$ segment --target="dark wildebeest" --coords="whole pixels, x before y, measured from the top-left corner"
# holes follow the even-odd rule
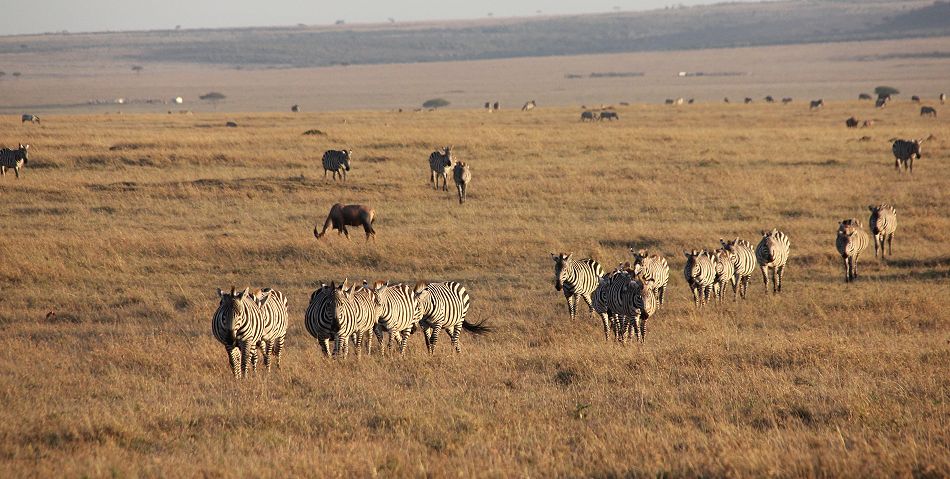
[[[598,119],[594,112],[590,111],[583,111],[581,115],[581,120],[584,121],[594,121]]]
[[[23,114],[21,118],[21,123],[29,122],[34,123],[40,124],[40,119],[38,116],[30,114]]]
[[[291,111],[295,113],[298,113],[300,110],[299,105],[295,104],[291,107]]]
[[[487,110],[491,111],[491,103],[489,102],[485,102],[484,104],[484,108]]]
[[[233,128],[238,126],[237,122],[229,121],[224,125],[227,127]]]
[[[471,173],[469,168],[466,163],[460,161],[455,163],[453,174],[454,181],[457,187],[460,205],[465,202],[467,185],[471,183]]]
[[[602,120],[606,120],[610,121],[615,120],[619,120],[619,116],[616,112],[610,111],[602,111],[600,114],[599,119]]]
[[[730,101],[728,97],[725,97],[724,99],[724,103],[730,103]]]
[[[500,102],[496,101],[495,103],[494,101],[493,108],[495,110],[500,110]]]
[[[782,104],[784,105],[792,102],[794,100],[790,97],[784,97],[782,100]]]
[[[852,116],[846,120],[846,124],[847,128],[857,128],[859,122],[856,118]]]
[[[765,102],[769,103],[773,103],[774,102],[774,98],[770,95],[769,95],[764,98]]]
[[[820,99],[816,100],[812,100],[810,103],[810,110],[814,110],[822,108],[824,105],[823,99]]]
[[[338,230],[338,234],[342,234],[349,240],[349,236],[346,226],[363,226],[366,235],[366,239],[375,238],[376,233],[372,226],[375,220],[375,212],[372,208],[358,204],[344,205],[337,203],[332,206],[323,227],[322,231],[318,232],[315,225],[313,232],[315,237],[318,239],[324,236],[329,226],[330,228]]]
[[[891,100],[891,96],[889,95],[879,95],[879,96],[876,101],[875,106],[877,108],[882,108]]]
[[[694,98],[689,98],[687,102],[689,104],[694,104],[695,101]]]
[[[744,103],[747,104],[749,104],[753,103],[753,99],[749,97],[747,97],[744,99]]]
[[[915,103],[920,103],[920,98],[918,95],[914,95],[911,97],[911,101]]]
[[[858,97],[859,100],[871,100],[874,98],[869,94],[865,93],[861,93]]]
[[[922,106],[920,110],[920,116],[929,116],[936,117],[937,115],[936,109],[930,106]]]
[[[674,100],[672,99],[666,99],[665,102],[666,105],[670,105],[674,104]]]

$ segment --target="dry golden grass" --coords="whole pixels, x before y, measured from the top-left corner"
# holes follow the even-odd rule
[[[3,119],[2,143],[31,142],[32,160],[20,179],[0,177],[0,217],[0,400],[0,476],[348,476],[755,476],[934,477],[950,475],[950,299],[950,181],[946,176],[948,120],[920,118],[907,102],[875,112],[868,103],[832,103],[814,114],[804,105],[636,106],[619,110],[621,122],[581,125],[577,109],[480,112],[113,116],[50,116],[38,127]],[[464,335],[462,356],[450,354],[447,342],[430,358],[413,336],[407,356],[325,361],[301,323],[309,292],[321,281],[344,279],[462,280],[473,294],[472,320],[490,320],[495,334],[481,338]],[[609,267],[626,258],[629,245],[647,246],[668,256],[673,271],[667,304],[660,310],[642,347],[604,344],[596,320],[569,321],[563,296],[554,290],[550,251],[592,255]],[[741,236],[756,242],[759,229],[776,226],[790,234],[793,251],[782,296],[766,296],[756,275],[747,302],[694,310],[682,276],[682,249],[715,246],[720,237]],[[275,286],[289,295],[292,320],[283,370],[237,383],[229,374],[225,352],[209,333],[216,287]],[[833,243],[838,220],[854,216],[867,223],[867,204],[887,201],[897,206],[900,223],[891,260],[862,257],[862,278],[848,285]],[[376,208],[378,241],[312,238],[311,229],[337,201],[366,203]],[[446,143],[472,166],[474,178],[466,205],[428,186],[427,155]],[[894,174],[888,138],[930,136],[913,176]],[[353,169],[346,185],[325,181],[318,163],[324,149],[353,148]],[[881,119],[872,129],[846,131],[842,121],[851,114]],[[327,136],[302,136],[313,127]],[[56,323],[43,318],[55,309]]]

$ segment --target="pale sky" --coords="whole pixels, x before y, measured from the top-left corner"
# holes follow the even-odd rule
[[[496,17],[534,16],[538,10],[546,14],[600,13],[613,11],[615,6],[625,11],[656,9],[675,4],[692,5],[718,3],[723,0],[587,0],[583,1],[551,0],[413,0],[403,1],[369,0],[155,0],[0,0],[0,10],[3,14],[3,34],[39,33],[66,30],[73,32],[161,29],[172,29],[178,24],[185,28],[210,28],[256,26],[287,26],[302,23],[310,25],[330,24],[339,19],[352,23],[385,22],[391,17],[399,21],[485,18],[490,12]]]

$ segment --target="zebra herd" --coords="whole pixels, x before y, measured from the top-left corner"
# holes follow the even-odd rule
[[[483,322],[476,324],[465,319],[472,302],[466,288],[458,282],[417,283],[413,286],[377,281],[371,285],[364,281],[362,285],[352,284],[346,279],[341,283],[323,284],[311,294],[309,304],[304,314],[304,325],[308,333],[316,339],[324,355],[346,358],[352,341],[358,358],[364,346],[368,355],[372,349],[371,333],[375,336],[382,352],[393,348],[393,341],[400,354],[404,353],[412,333],[421,329],[428,353],[434,354],[441,330],[445,330],[456,352],[461,353],[460,337],[462,329],[478,335],[492,331]],[[229,293],[218,289],[219,305],[212,317],[212,334],[226,348],[232,372],[236,378],[246,377],[249,369],[256,370],[259,355],[263,358],[264,366],[270,371],[271,354],[278,369],[288,327],[288,307],[286,298],[281,292],[267,288],[250,294],[248,287],[237,293],[233,287]],[[383,346],[383,335],[388,336],[387,345]]]

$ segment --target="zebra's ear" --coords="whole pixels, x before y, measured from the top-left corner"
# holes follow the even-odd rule
[[[420,294],[424,291],[427,286],[425,282],[421,281],[417,281],[414,290],[415,293]]]
[[[218,287],[217,292],[219,296],[220,297],[224,297],[225,294],[226,293],[219,288]]]
[[[565,259],[571,259],[574,253],[573,252],[569,252],[565,257]]]
[[[342,282],[341,287],[343,290],[347,290],[349,286],[348,279],[349,278],[345,278],[343,284]]]
[[[239,292],[239,297],[242,298],[247,297],[249,294],[249,287],[246,287],[240,294]]]
[[[874,205],[869,205],[868,207],[871,212],[873,213],[875,209]]]

